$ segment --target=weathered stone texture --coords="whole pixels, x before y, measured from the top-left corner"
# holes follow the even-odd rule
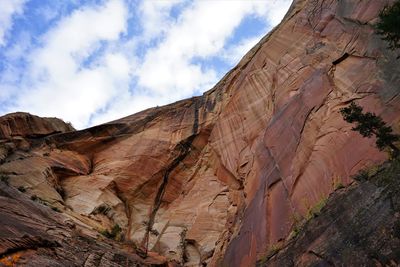
[[[376,174],[372,175],[367,179],[353,184],[347,188],[338,190],[331,194],[329,199],[319,214],[313,215],[317,217],[305,223],[295,235],[284,244],[272,251],[259,261],[257,266],[381,266],[400,266],[400,225],[399,221],[400,213],[400,168],[399,159],[389,164],[388,163],[377,169]]]

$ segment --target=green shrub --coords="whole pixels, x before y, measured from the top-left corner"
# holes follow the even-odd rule
[[[111,206],[110,208],[107,204],[102,204],[95,208],[95,210],[91,213],[96,214],[100,214],[107,215],[107,213],[111,210]]]
[[[289,239],[294,238],[300,233],[305,223],[305,221],[303,217],[299,214],[297,213],[293,213],[291,217],[292,223],[292,230],[290,234],[289,235]]]
[[[30,198],[31,200],[39,203],[46,206],[49,206],[48,202],[47,202],[41,198],[36,195],[32,195]]]
[[[321,212],[322,208],[327,204],[327,200],[329,200],[325,197],[324,197],[311,208],[310,207],[307,213],[306,218],[307,221],[313,218],[318,216]]]
[[[346,187],[342,184],[344,183],[339,182],[335,184],[335,186],[334,190],[338,190],[343,188]]]
[[[4,174],[0,174],[0,180],[6,184],[7,185],[9,185],[9,176]]]
[[[159,232],[155,229],[150,229],[150,233],[156,236],[160,235],[159,234]]]
[[[400,48],[400,0],[398,0],[391,6],[387,6],[381,11],[379,15],[380,21],[377,23],[376,28],[377,33],[383,37],[381,38],[389,43],[388,48],[394,50]],[[396,57],[400,59],[400,55]]]
[[[391,127],[386,125],[382,118],[370,112],[363,113],[363,108],[355,103],[356,102],[351,102],[351,104],[345,108],[339,109],[342,115],[344,120],[349,123],[355,123],[355,127],[352,128],[353,131],[357,131],[364,137],[371,137],[373,134],[376,138],[376,145],[379,150],[390,149],[393,157],[398,157],[400,150],[393,144],[400,140],[400,135],[394,134]]]
[[[23,186],[19,186],[17,189],[21,192],[26,192],[26,188]]]
[[[296,238],[302,230],[304,225],[305,224],[300,223],[298,224],[294,224],[291,232],[289,235],[290,240],[292,238]]]
[[[116,224],[112,227],[111,232],[106,229],[100,231],[101,234],[106,237],[110,239],[112,239],[116,240],[120,239],[120,235],[122,231],[121,227],[117,224]]]
[[[352,180],[353,179],[357,181],[364,181],[368,180],[369,176],[369,174],[367,170],[363,169],[359,171],[356,175],[352,176]]]
[[[64,189],[64,188],[61,187],[61,186],[57,186],[59,187],[56,187],[56,190],[63,200],[66,198],[66,193]]]
[[[57,212],[61,212],[62,211],[58,208],[54,206],[51,207],[52,210]]]

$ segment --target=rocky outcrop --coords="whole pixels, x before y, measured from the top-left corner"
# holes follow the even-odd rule
[[[369,176],[367,172],[358,176],[362,180],[345,189],[338,190],[332,194],[324,207],[317,213],[312,215],[317,217],[311,219],[297,231],[291,240],[284,245],[278,246],[258,262],[258,266],[400,266],[400,178],[400,162],[397,160],[374,170],[374,174]]]
[[[129,252],[117,243],[103,238],[94,238],[95,233],[89,229],[80,228],[70,219],[58,210],[39,199],[33,201],[22,193],[13,188],[8,186],[3,180],[0,184],[0,222],[0,266],[83,266],[87,267],[94,266],[168,266],[161,259],[154,259],[142,260],[131,248]]]
[[[214,88],[200,96],[144,111],[109,123],[82,130],[48,134],[21,134],[17,139],[2,137],[0,174],[6,175],[10,186],[23,189],[28,196],[35,196],[56,207],[72,220],[93,231],[111,230],[117,225],[122,229],[121,238],[136,245],[139,251],[165,256],[169,261],[188,266],[252,266],[272,247],[285,241],[295,226],[296,218],[306,217],[311,209],[340,185],[349,185],[352,181],[351,176],[363,168],[383,161],[387,156],[375,148],[373,139],[363,139],[340,117],[339,109],[356,99],[366,110],[376,112],[397,130],[400,116],[397,86],[400,80],[399,64],[393,52],[386,50],[386,45],[374,32],[373,27],[380,9],[392,1],[324,0],[296,0],[280,25],[260,41]],[[43,128],[39,122],[28,123],[32,129]],[[15,129],[16,134],[30,131]]]
[[[19,112],[8,114],[0,118],[0,137],[1,139],[19,136],[28,137],[34,137],[43,136],[56,133],[62,133],[75,130],[72,125],[65,122],[57,118],[43,118],[27,113]]]

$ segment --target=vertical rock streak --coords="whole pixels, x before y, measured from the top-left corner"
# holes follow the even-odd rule
[[[151,210],[146,228],[145,234],[142,242],[142,246],[144,246],[146,254],[148,250],[149,234],[153,227],[157,213],[162,203],[163,198],[169,179],[171,173],[188,155],[191,152],[193,140],[194,140],[197,134],[199,126],[199,99],[202,100],[202,97],[193,99],[194,113],[194,117],[192,131],[191,135],[186,139],[177,144],[176,148],[178,149],[178,156],[172,160],[172,162],[168,165],[163,174],[161,183],[157,191]]]

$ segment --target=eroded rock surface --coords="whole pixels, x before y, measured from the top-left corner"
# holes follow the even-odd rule
[[[4,116],[0,117],[0,138],[9,138],[13,136],[15,137],[17,136],[32,137],[43,136],[56,133],[62,133],[75,130],[72,125],[65,122],[57,118],[42,118],[28,113],[20,112],[11,113]]]
[[[38,201],[32,201],[26,195],[7,185],[2,181],[0,185],[0,266],[83,266],[87,267],[98,266],[168,266],[161,261],[156,259],[144,260],[135,254],[133,250],[128,251],[115,242],[92,237],[95,233],[89,229],[84,230],[75,224],[71,219]]]
[[[339,190],[331,195],[326,205],[316,217],[307,222],[293,239],[288,242],[282,247],[278,247],[257,264],[257,266],[390,266],[399,266],[400,262],[400,164],[398,160],[380,168],[375,175],[352,185],[348,188]]]
[[[375,33],[373,27],[380,9],[394,1],[322,0],[296,0],[280,25],[260,41],[214,88],[200,96],[144,111],[109,123],[78,131],[70,131],[59,126],[48,129],[39,120],[29,121],[13,116],[17,126],[6,126],[1,137],[0,173],[7,176],[9,185],[23,190],[27,196],[35,196],[57,208],[74,221],[94,231],[110,230],[117,225],[122,229],[121,236],[143,251],[164,256],[171,262],[188,266],[252,266],[274,245],[287,239],[294,226],[293,218],[304,217],[313,206],[331,193],[339,184],[348,185],[352,175],[362,168],[381,162],[387,156],[375,148],[373,139],[362,139],[341,117],[339,109],[355,99],[366,109],[380,115],[397,130],[400,116],[398,93],[400,63]],[[54,126],[53,120],[41,119]],[[0,121],[7,121],[6,115]]]

